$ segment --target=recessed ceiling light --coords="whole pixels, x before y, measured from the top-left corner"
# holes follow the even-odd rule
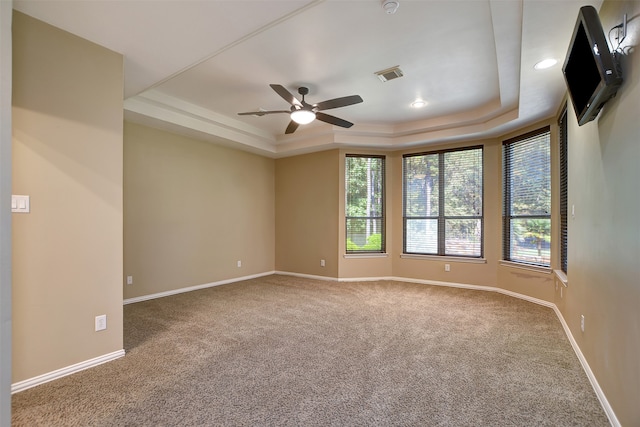
[[[427,104],[427,102],[421,99],[416,99],[415,101],[411,103],[411,107],[414,108],[421,108],[426,106]]]
[[[551,58],[547,58],[535,64],[534,67],[536,70],[540,70],[549,68],[555,65],[558,61],[555,59]]]

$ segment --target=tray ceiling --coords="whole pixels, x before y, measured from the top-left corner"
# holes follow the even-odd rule
[[[354,146],[390,150],[447,141],[494,137],[555,115],[566,93],[561,67],[581,1],[502,0],[498,1],[461,0],[457,1],[402,0],[396,14],[385,14],[378,0],[179,1],[57,0],[14,0],[15,9],[125,55],[125,115],[126,119],[273,157],[329,148]],[[288,109],[288,104],[268,87],[272,83],[281,84],[297,95],[299,85],[311,89],[306,100],[312,103],[358,93],[365,102],[328,112],[356,124],[348,130],[320,122],[302,126],[292,135],[283,135],[289,120],[287,113],[262,116],[238,116],[237,112]],[[398,65],[404,76],[382,83],[374,72]],[[558,65],[546,70],[534,71],[533,64],[549,56],[558,60]],[[426,107],[418,109],[409,106],[416,99],[426,100]],[[588,3],[600,7],[600,1]]]

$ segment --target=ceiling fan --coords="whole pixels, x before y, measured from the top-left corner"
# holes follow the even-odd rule
[[[353,126],[353,123],[337,117],[323,113],[320,111],[347,106],[363,102],[363,99],[358,95],[354,95],[332,99],[315,104],[308,104],[305,100],[305,95],[309,94],[309,89],[305,87],[298,88],[298,92],[302,97],[301,101],[294,97],[284,86],[270,83],[270,87],[279,95],[291,105],[290,110],[259,111],[238,113],[238,115],[250,115],[261,116],[268,114],[286,113],[291,115],[291,121],[285,130],[285,134],[290,134],[294,132],[300,124],[306,124],[310,123],[315,119],[334,125],[340,126],[346,128]]]

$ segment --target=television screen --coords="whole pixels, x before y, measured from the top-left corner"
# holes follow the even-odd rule
[[[622,81],[622,77],[616,65],[615,57],[611,54],[597,11],[591,6],[584,6],[580,10],[563,67],[563,71],[572,103],[580,126],[596,118],[599,112],[607,101],[615,95]]]

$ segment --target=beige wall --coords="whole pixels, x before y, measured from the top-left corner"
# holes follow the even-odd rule
[[[274,160],[234,149],[227,148],[127,122],[124,128],[124,258],[125,276],[133,276],[133,285],[124,285],[124,298],[131,298],[224,280],[273,271],[275,256]],[[236,261],[242,261],[239,269]]]
[[[338,149],[276,160],[276,270],[290,272],[338,278],[338,229],[343,225],[339,223],[339,202],[338,197],[340,154]],[[326,260],[326,267],[320,267],[320,259]]]
[[[16,12],[13,22],[13,193],[31,196],[31,214],[13,214],[13,383],[123,349],[122,316],[122,120],[123,59],[120,55]],[[107,314],[107,330],[94,333],[94,317]]]
[[[590,366],[622,425],[627,426],[640,425],[640,166],[640,57],[637,47],[640,43],[640,1],[606,1],[600,11],[601,19],[606,30],[622,22],[623,13],[630,18],[626,46],[636,46],[636,50],[623,59],[624,83],[616,97],[607,104],[596,121],[578,127],[573,109],[568,111],[569,167],[569,209],[575,205],[575,218],[569,217],[569,246],[568,285],[561,308],[564,317]],[[580,330],[580,315],[585,315],[585,333]]]

